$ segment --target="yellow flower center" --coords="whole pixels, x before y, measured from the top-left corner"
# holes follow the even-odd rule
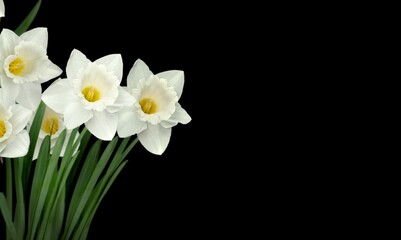
[[[149,98],[142,98],[139,103],[143,112],[147,114],[152,114],[157,112],[157,106],[153,99]]]
[[[49,117],[45,119],[42,124],[42,128],[41,128],[45,133],[53,135],[54,134],[58,131],[59,125],[58,118],[56,117]]]
[[[20,58],[16,58],[16,59],[12,61],[9,65],[9,72],[15,75],[20,75],[24,69],[25,65],[24,61]]]
[[[92,86],[88,86],[90,87],[85,87],[82,91],[82,93],[87,101],[91,102],[95,102],[99,100],[101,97],[100,91],[94,87]]]
[[[2,138],[5,134],[7,130],[5,124],[4,120],[0,120],[0,138]]]

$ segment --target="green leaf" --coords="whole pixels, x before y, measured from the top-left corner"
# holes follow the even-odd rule
[[[80,236],[81,239],[85,239],[87,233],[85,234],[86,231],[84,230],[85,226],[89,225],[92,220],[91,215],[93,218],[92,211],[97,211],[96,210],[98,205],[107,191],[111,184],[110,181],[113,182],[115,178],[122,169],[121,164],[122,160],[135,145],[138,141],[137,137],[129,146],[126,150],[127,145],[131,138],[125,138],[121,143],[114,156],[106,172],[97,185],[91,196],[85,209],[83,214],[83,218],[80,222],[77,230],[73,238]]]
[[[95,169],[99,155],[101,147],[101,140],[97,140],[92,146],[86,158],[75,187],[74,192],[71,199],[67,216],[66,223],[66,229],[68,229],[71,224],[74,215],[80,202],[81,198],[90,179],[92,174]]]
[[[90,225],[97,210],[101,202],[113,183],[121,171],[127,163],[128,161],[126,160],[119,166],[113,174],[105,187],[105,188],[100,187],[97,189],[95,189],[94,194],[93,201],[90,201],[90,205],[88,206],[87,210],[84,215],[76,232],[76,236],[80,236],[79,240],[80,239],[87,239],[87,233],[88,235]],[[76,239],[78,238],[74,238],[72,239]]]
[[[87,185],[80,199],[80,201],[73,215],[71,223],[66,229],[64,236],[63,234],[64,239],[69,239],[72,234],[74,229],[78,223],[85,206],[90,197],[100,175],[105,167],[111,156],[115,148],[118,141],[118,139],[116,136],[108,145],[104,151]]]
[[[57,168],[60,156],[61,151],[62,151],[65,140],[67,133],[65,129],[64,129],[59,136],[51,154],[49,166],[46,172],[45,181],[43,185],[42,190],[46,190],[46,185],[49,185],[46,199],[46,203],[44,204],[42,212],[44,212],[38,232],[37,236],[38,239],[42,239],[45,234],[45,231],[50,230],[54,230],[53,227],[49,228],[46,228],[47,222],[53,205],[54,199],[57,193]],[[42,192],[41,196],[46,194]],[[49,235],[53,234],[50,231]],[[55,221],[51,221],[52,224]]]
[[[50,238],[44,238],[42,237],[47,235],[46,234],[50,235],[52,233],[48,233],[46,232],[51,231],[54,229],[50,229],[53,227],[48,227],[48,225],[45,219],[49,220],[50,219],[54,217],[51,214],[51,208],[55,198],[57,191],[56,182],[57,184],[56,178],[57,180],[57,172],[55,172],[54,176],[53,176],[49,190],[48,196],[46,200],[44,209],[42,210],[44,211],[43,216],[39,225],[37,232],[37,239],[52,239]],[[53,220],[53,218],[51,222],[55,222]]]
[[[56,174],[55,179],[56,177],[56,183],[54,189],[58,190],[57,191],[57,195],[55,196],[52,194],[49,201],[54,204],[50,204],[52,209],[46,208],[44,215],[47,219],[47,216],[54,216],[57,210],[57,206],[63,205],[65,209],[65,203],[59,203],[59,201],[64,202],[67,189],[66,188],[66,182],[72,168],[76,161],[77,157],[80,153],[78,149],[76,153],[75,152],[79,145],[81,140],[85,135],[90,134],[85,127],[79,137],[75,141],[76,135],[78,132],[78,127],[71,132],[69,141],[68,141],[67,145],[59,170]],[[53,224],[51,217],[49,217],[47,221],[42,223],[44,229],[41,231],[46,231],[49,225]]]
[[[22,181],[23,163],[23,158],[19,158],[14,160],[14,165],[16,197],[16,205],[15,216],[14,220],[17,233],[17,237],[22,239],[25,233],[25,195],[23,189]]]
[[[79,151],[73,155],[79,144],[84,135],[88,134],[85,128],[80,136],[76,140],[76,136],[78,132],[78,127],[71,132],[64,155],[62,159],[61,165],[59,169],[56,173],[53,178],[54,185],[52,185],[50,194],[49,195],[48,203],[46,205],[45,212],[43,216],[42,224],[39,230],[38,236],[47,236],[49,227],[50,225],[54,224],[53,220],[51,216],[55,216],[57,214],[56,211],[62,211],[58,210],[58,206],[63,206],[65,209],[65,201],[66,181],[79,153]],[[64,209],[61,214],[63,219],[64,216]],[[55,229],[53,231],[59,231],[61,230]],[[59,225],[60,229],[63,227]]]
[[[6,171],[6,194],[7,198],[8,206],[10,210],[10,214],[12,215],[13,203],[13,182],[12,163],[12,159],[7,158],[5,159]],[[7,230],[7,239],[9,239],[9,236],[10,234]]]
[[[132,141],[128,148],[123,152],[121,158],[124,159],[126,158],[129,153],[137,143],[138,142],[138,138],[137,137],[133,140],[135,141]]]
[[[39,152],[38,158],[36,161],[35,173],[34,174],[29,205],[28,231],[28,239],[33,239],[35,234],[37,225],[39,221],[41,208],[37,211],[39,200],[42,200],[41,196],[43,183],[44,183],[45,177],[49,162],[50,148],[50,137],[46,136],[44,139]]]
[[[81,163],[81,159],[83,158],[83,154],[88,152],[86,151],[88,143],[91,137],[91,134],[85,134],[82,139],[79,146],[80,152],[80,153],[77,158],[77,160],[74,165],[68,178],[67,183],[67,189],[70,189],[71,183],[72,185],[75,178],[76,172]]]
[[[57,140],[52,153],[50,159],[45,175],[45,176],[37,206],[35,216],[42,216],[41,220],[42,222],[41,226],[39,226],[38,239],[43,239],[44,230],[42,228],[47,222],[49,215],[45,215],[49,213],[53,204],[53,202],[51,198],[55,196],[57,191],[56,187],[56,183],[52,183],[52,181],[56,182],[56,179],[53,177],[56,172],[56,169],[58,165],[59,157],[63,147],[66,135],[66,128],[60,134]],[[31,235],[34,236],[35,232]],[[48,203],[45,205],[45,201]],[[35,228],[35,221],[34,226]]]
[[[65,209],[65,188],[64,188],[59,199],[55,204],[55,211],[51,211],[50,216],[45,223],[44,219],[38,233],[38,238],[36,239],[50,239],[48,240],[56,239],[60,239],[59,235],[63,226],[64,213]],[[54,184],[57,181],[53,181]],[[54,200],[55,195],[52,199]]]
[[[128,142],[129,142],[130,138],[124,138],[119,147],[114,155],[113,159],[111,162],[109,167],[108,168],[104,178],[108,179],[113,174],[115,170],[120,164],[122,160],[123,160],[122,155]]]
[[[9,208],[12,209],[13,207],[12,203],[13,197],[13,187],[12,189],[13,183],[12,163],[12,159],[7,158],[5,159],[6,171],[6,191],[8,202]]]
[[[32,160],[35,148],[40,130],[46,106],[42,100],[37,110],[33,121],[29,132],[30,139],[30,143],[27,155],[22,159],[24,159],[23,168],[23,173],[22,180],[24,188],[24,192],[27,192],[26,189],[30,173],[31,163],[32,165]]]
[[[14,32],[18,35],[20,35],[26,31],[27,31],[31,24],[35,18],[38,12],[42,1],[40,0],[38,0],[38,1],[34,7],[31,11],[21,23]]]
[[[85,127],[82,132],[79,136],[77,140],[75,142],[75,138],[78,133],[78,127],[71,132],[69,140],[63,157],[61,163],[59,170],[60,173],[61,171],[60,179],[64,174],[64,172],[67,165],[70,164],[70,160],[71,158],[74,154],[80,143],[80,142],[82,139],[87,133],[87,129]]]
[[[59,185],[57,195],[54,202],[57,203],[59,202],[57,201],[65,201],[60,198],[65,197],[65,189],[67,178],[71,170],[73,165],[76,160],[79,153],[78,151],[70,160],[69,164],[66,166],[64,174],[61,174],[57,177],[61,176],[60,183],[59,181],[58,187]],[[57,204],[53,204],[53,206],[51,210],[51,214],[56,211]],[[51,221],[50,217],[48,221],[48,222]],[[59,178],[56,179],[59,180]]]
[[[50,239],[59,239],[59,236],[63,227],[64,214],[65,210],[65,204],[66,192],[64,188],[60,197],[60,200],[57,202],[56,209],[54,216],[54,226],[52,236]]]
[[[2,213],[4,221],[5,221],[7,228],[11,235],[12,239],[17,239],[17,236],[15,227],[12,221],[12,217],[11,212],[9,208],[5,197],[3,193],[1,191],[0,193],[0,209]]]

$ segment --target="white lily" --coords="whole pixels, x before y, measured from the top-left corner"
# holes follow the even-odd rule
[[[25,129],[32,115],[32,111],[29,110],[18,104],[13,103],[13,101],[3,101],[4,89],[0,89],[0,157],[14,158],[19,157],[25,156],[27,154],[30,142],[28,133]]]
[[[166,71],[153,75],[149,68],[142,60],[138,59],[131,69],[127,78],[128,92],[133,96],[135,100],[129,107],[125,107],[120,113],[118,128],[118,135],[123,138],[136,134],[138,134],[138,138],[142,145],[150,152],[154,154],[161,155],[167,147],[171,136],[171,128],[179,123],[186,124],[191,121],[191,118],[178,102],[183,90],[184,80],[184,72],[176,70]]]
[[[3,29],[0,35],[0,63],[1,61],[0,72],[1,86],[4,90],[4,97],[14,99],[28,109],[35,111],[40,103],[42,90],[41,84],[58,76],[62,73],[62,70],[48,59],[47,52],[48,35],[47,28],[35,28],[22,34],[20,37],[12,31],[8,29]]]
[[[48,135],[50,135],[51,142],[50,149],[50,153],[52,153],[59,136],[65,128],[66,130],[62,115],[55,112],[48,107],[46,107],[43,118],[37,141],[33,157],[33,160],[36,160],[38,157],[39,151],[44,139]],[[67,144],[71,135],[71,130],[67,130],[66,136],[60,155],[60,157],[64,156],[65,151],[67,146]],[[78,138],[79,134],[77,134],[75,140]]]
[[[5,16],[5,8],[3,0],[0,0],[0,18]]]
[[[129,93],[119,86],[122,80],[123,68],[122,58],[120,54],[111,54],[91,62],[83,53],[78,50],[74,49],[68,61],[66,70],[67,78],[58,80],[48,87],[43,94],[42,99],[46,104],[56,112],[64,115],[64,121],[67,129],[72,129],[78,127],[83,124],[93,135],[102,140],[110,141],[115,135],[117,130],[118,112],[124,105],[130,105],[134,101]]]

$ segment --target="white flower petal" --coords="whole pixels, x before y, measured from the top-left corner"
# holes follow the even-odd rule
[[[167,120],[160,122],[160,125],[165,128],[171,128],[179,124],[177,123],[179,122],[174,121],[170,121]]]
[[[13,158],[25,156],[27,154],[30,142],[28,133],[25,129],[19,133],[19,134],[15,135],[7,142],[7,146],[6,147],[0,154],[1,157]]]
[[[2,156],[1,153],[5,148],[7,145],[7,143],[5,142],[0,142],[0,156]]]
[[[62,114],[64,113],[67,106],[72,102],[78,102],[79,98],[75,95],[71,86],[67,79],[59,79],[47,88],[44,92],[42,96],[42,99],[48,107],[49,107],[54,111]]]
[[[92,111],[85,109],[81,104],[77,102],[73,102],[68,105],[65,109],[64,116],[64,122],[67,129],[73,129],[80,126],[85,123],[90,119],[94,116],[93,115]]]
[[[93,135],[99,139],[106,141],[110,141],[115,135],[117,130],[118,118],[118,114],[116,113],[109,113],[105,111],[101,112],[94,112],[94,114],[93,118],[86,122],[85,126]]]
[[[16,104],[11,107],[11,110],[13,114],[9,121],[12,125],[13,129],[13,134],[19,133],[21,131],[26,127],[28,123],[31,118],[33,111],[31,111],[27,109],[20,105],[19,105]]]
[[[47,67],[43,73],[42,71],[40,78],[41,76],[40,83],[48,82],[46,81],[48,81],[59,76],[63,72],[61,68],[54,64],[49,60],[49,63]]]
[[[1,99],[6,106],[10,106],[10,105],[14,104],[19,94],[20,90],[20,86],[9,79],[7,79],[1,78],[1,86],[3,90],[2,99]]]
[[[119,116],[117,132],[119,137],[124,138],[134,135],[141,132],[147,128],[147,124],[144,121],[140,120],[134,110],[128,110],[120,112]]]
[[[14,50],[15,46],[17,46],[20,41],[20,38],[12,31],[8,29],[3,29],[0,35],[0,61],[4,61],[7,56],[12,55],[14,54]]]
[[[135,98],[127,92],[124,88],[125,87],[118,87],[118,92],[119,90],[118,96],[113,105],[107,107],[107,111],[111,113],[113,113],[121,110],[124,106],[128,106],[133,104],[135,102]]]
[[[120,82],[121,82],[123,74],[123,62],[121,54],[110,54],[99,59],[94,62],[95,63],[99,65],[105,65],[107,70],[115,73],[119,81]]]
[[[137,84],[140,79],[147,79],[148,77],[149,76],[153,74],[149,69],[149,67],[140,59],[138,59],[134,64],[129,73],[127,77],[127,86],[131,89],[136,88]]]
[[[191,118],[187,112],[183,109],[179,103],[176,103],[176,109],[174,113],[169,120],[178,122],[182,124],[186,124],[190,122],[191,120]]]
[[[21,40],[32,42],[33,42],[41,46],[45,49],[47,49],[48,39],[48,33],[47,28],[42,27],[38,27],[30,30],[26,32],[21,35]]]
[[[171,71],[167,71],[156,74],[158,77],[163,78],[167,80],[169,85],[170,86],[174,87],[175,90],[177,94],[178,98],[180,98],[182,94],[183,90],[184,82],[184,72],[179,70],[169,70]]]
[[[171,128],[164,128],[160,125],[156,125],[148,124],[148,128],[138,134],[138,138],[142,145],[150,152],[157,155],[161,155],[165,150],[167,147],[170,140],[171,134]]]
[[[0,0],[0,17],[4,17],[5,15],[5,8],[3,0]]]
[[[67,78],[72,80],[76,78],[78,73],[81,68],[86,68],[86,66],[92,62],[88,59],[86,57],[83,53],[76,49],[74,49],[71,53],[69,60],[68,59],[66,70]]]
[[[37,83],[23,83],[25,84],[20,84],[20,92],[18,97],[16,101],[25,107],[35,112],[37,108],[40,103],[41,99],[42,93],[41,85]]]
[[[179,103],[176,103],[176,109],[174,113],[168,120],[164,121],[161,122],[161,125],[166,128],[170,128],[176,126],[178,123],[185,124],[189,123],[192,120],[188,113],[183,109]]]

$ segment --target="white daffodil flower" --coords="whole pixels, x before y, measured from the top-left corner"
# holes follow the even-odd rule
[[[134,100],[130,94],[120,87],[123,71],[123,64],[121,54],[111,54],[91,62],[83,53],[78,50],[74,49],[67,63],[66,72],[67,78],[58,80],[48,87],[43,94],[42,99],[46,104],[56,112],[64,115],[64,122],[67,129],[72,129],[78,127],[83,124],[93,135],[102,140],[110,141],[115,135],[117,130],[118,116],[118,111],[124,106],[130,105]]]
[[[55,112],[48,107],[46,107],[42,122],[34,152],[33,160],[37,160],[39,152],[44,139],[48,135],[50,135],[51,143],[50,149],[50,153],[52,153],[55,146],[58,138],[61,133],[65,129],[65,126],[62,115]],[[67,146],[67,144],[71,135],[71,130],[67,130],[66,137],[60,155],[60,157],[64,156],[65,151]],[[75,140],[78,138],[79,134],[76,134]]]
[[[14,101],[3,101],[4,97],[4,89],[0,89],[0,157],[14,158],[19,157],[25,156],[27,154],[30,142],[28,133],[25,129],[32,115],[32,111],[29,110],[18,104],[12,103]]]
[[[4,28],[0,34],[0,63],[0,80],[1,86],[4,90],[5,98],[15,99],[18,103],[35,112],[40,102],[42,90],[41,84],[58,76],[62,73],[62,70],[48,59],[47,52],[48,35],[47,28],[35,28],[22,34],[20,37],[12,31]]]
[[[5,8],[3,0],[0,0],[0,18],[5,16]]]
[[[171,128],[179,123],[186,124],[191,121],[191,118],[178,102],[183,90],[184,80],[184,72],[176,70],[162,72],[155,75],[150,71],[148,67],[142,60],[138,59],[131,69],[127,78],[128,92],[133,96],[135,100],[129,107],[125,107],[120,113],[119,118],[118,131],[118,135],[124,138],[138,133],[138,138],[142,145],[150,152],[154,154],[161,155],[166,149],[170,139],[171,133]]]

